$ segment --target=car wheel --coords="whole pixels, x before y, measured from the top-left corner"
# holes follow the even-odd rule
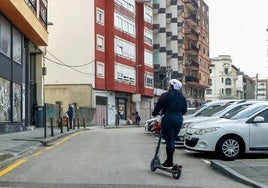
[[[242,140],[239,138],[234,136],[230,136],[228,137],[224,137],[219,140],[216,147],[216,153],[221,159],[226,160],[233,160],[242,154],[244,149],[243,148]]]

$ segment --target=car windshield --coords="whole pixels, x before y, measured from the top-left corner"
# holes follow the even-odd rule
[[[251,106],[242,111],[238,113],[230,119],[232,120],[236,120],[238,119],[250,117],[250,116],[258,111],[267,107],[267,105],[259,105],[255,106]]]
[[[218,112],[212,115],[213,116],[221,116],[223,118],[229,119],[241,111],[245,109],[251,105],[252,104],[246,104],[242,105],[231,105],[226,108],[225,109]]]
[[[223,110],[231,104],[224,104],[226,105],[218,106],[214,106],[214,107],[207,110],[201,113],[203,114],[200,115],[204,116],[208,116],[207,117],[214,115],[214,114],[219,112]]]

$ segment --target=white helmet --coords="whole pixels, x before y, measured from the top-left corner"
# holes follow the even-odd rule
[[[169,82],[173,87],[175,90],[180,90],[182,88],[182,84],[179,80],[175,79],[171,79]]]

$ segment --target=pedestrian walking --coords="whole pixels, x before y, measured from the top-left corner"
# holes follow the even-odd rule
[[[136,125],[138,125],[139,127],[141,119],[139,115],[138,111],[136,111],[135,120]]]
[[[69,121],[69,125],[70,129],[72,129],[72,125],[73,115],[73,108],[71,104],[70,103],[68,109],[67,113]]]
[[[159,99],[152,113],[153,117],[154,116],[158,115],[161,110],[162,119],[161,122],[161,127],[164,140],[165,138],[166,144],[166,156],[167,156],[166,160],[162,165],[162,166],[167,167],[172,167],[173,165],[173,157],[175,149],[175,139],[181,128],[183,121],[183,116],[187,111],[187,105],[186,100],[181,91],[182,85],[182,84],[179,80],[175,79],[171,79],[169,82],[168,87],[168,91],[162,94]]]

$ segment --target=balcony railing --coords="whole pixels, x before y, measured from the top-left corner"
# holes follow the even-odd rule
[[[183,4],[184,2],[185,4],[186,5],[188,9],[193,10],[199,9],[198,8],[198,4],[194,1],[196,0],[183,0]]]
[[[184,14],[184,18],[188,20],[189,21],[191,25],[197,24],[198,22],[198,20],[196,14],[191,12],[187,12],[185,13]]]
[[[197,40],[199,38],[199,34],[192,28],[188,28],[190,29],[185,29],[184,32],[184,34],[193,40]]]
[[[198,78],[194,76],[185,76],[185,81],[188,82],[195,83],[199,83],[199,78]]]
[[[199,69],[199,63],[197,63],[197,62],[193,60],[189,60],[186,64],[186,66],[194,69]]]

